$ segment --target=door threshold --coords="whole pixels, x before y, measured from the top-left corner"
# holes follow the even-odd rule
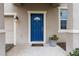
[[[40,45],[40,47],[45,45],[43,44],[32,44],[31,46],[35,47],[39,47]]]

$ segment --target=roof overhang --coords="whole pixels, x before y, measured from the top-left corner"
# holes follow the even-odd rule
[[[32,5],[33,4],[47,4],[52,7],[56,7],[60,6],[60,3],[14,3],[14,5],[19,6],[27,6],[28,4]]]

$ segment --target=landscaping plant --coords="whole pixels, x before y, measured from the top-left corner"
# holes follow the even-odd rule
[[[79,56],[79,48],[74,49],[72,52],[69,53],[70,56]]]

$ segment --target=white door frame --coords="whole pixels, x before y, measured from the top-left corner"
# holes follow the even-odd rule
[[[28,39],[29,45],[30,45],[34,43],[38,44],[41,43],[45,44],[46,42],[46,13],[48,12],[44,11],[28,11]],[[31,24],[30,26],[31,22],[30,20],[31,18],[31,13],[39,13],[44,14],[44,41],[39,41],[41,42],[37,41],[38,42],[34,41],[36,42],[31,42],[31,33],[30,35],[31,31],[30,32],[31,28]]]

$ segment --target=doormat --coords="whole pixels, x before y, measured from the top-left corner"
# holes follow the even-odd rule
[[[33,47],[39,47],[40,45],[40,47],[44,45],[42,44],[32,44]]]

